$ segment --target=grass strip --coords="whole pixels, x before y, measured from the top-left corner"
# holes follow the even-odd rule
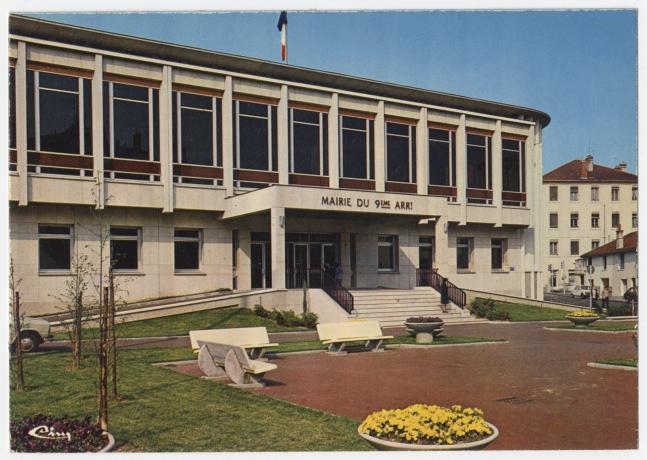
[[[552,327],[560,329],[594,330],[601,331],[607,331],[611,332],[618,331],[635,331],[636,322],[631,322],[627,323],[623,322],[596,322],[584,327],[577,327],[571,324],[569,325],[557,325]]]
[[[636,368],[638,363],[638,359],[606,359],[608,360],[604,360],[596,361],[597,363],[611,365],[622,366]]]
[[[510,317],[510,322],[531,321],[546,321],[565,320],[565,317],[568,313],[568,311],[558,309],[539,307],[523,304],[495,301],[496,310],[507,312]]]

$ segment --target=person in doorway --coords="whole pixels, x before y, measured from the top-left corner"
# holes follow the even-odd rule
[[[609,304],[609,290],[607,286],[604,286],[602,292],[601,296],[603,305],[603,308],[608,308]]]
[[[343,272],[340,264],[336,262],[335,266],[335,270],[334,274],[335,282],[337,285],[341,286],[343,278]]]

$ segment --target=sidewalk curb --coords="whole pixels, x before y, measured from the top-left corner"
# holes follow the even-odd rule
[[[561,328],[557,328],[543,327],[544,330],[555,331],[578,332],[588,332],[592,333],[611,334],[615,334],[632,333],[636,330],[613,331],[608,331],[589,329],[581,329]]]

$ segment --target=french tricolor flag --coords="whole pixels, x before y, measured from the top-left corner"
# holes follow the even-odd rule
[[[281,33],[281,57],[283,62],[287,62],[287,26],[288,22],[287,17],[287,11],[282,11],[280,14],[279,20],[277,24],[277,28]]]

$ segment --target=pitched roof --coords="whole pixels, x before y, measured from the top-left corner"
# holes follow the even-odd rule
[[[624,182],[637,183],[638,179],[637,175],[627,172],[593,163],[593,171],[588,171],[586,159],[575,159],[543,175],[543,182]]]
[[[638,236],[638,231],[633,232],[628,234],[623,237],[623,248],[619,249],[616,246],[616,240],[594,249],[580,256],[581,258],[607,255],[621,253],[634,252],[637,250]]]

